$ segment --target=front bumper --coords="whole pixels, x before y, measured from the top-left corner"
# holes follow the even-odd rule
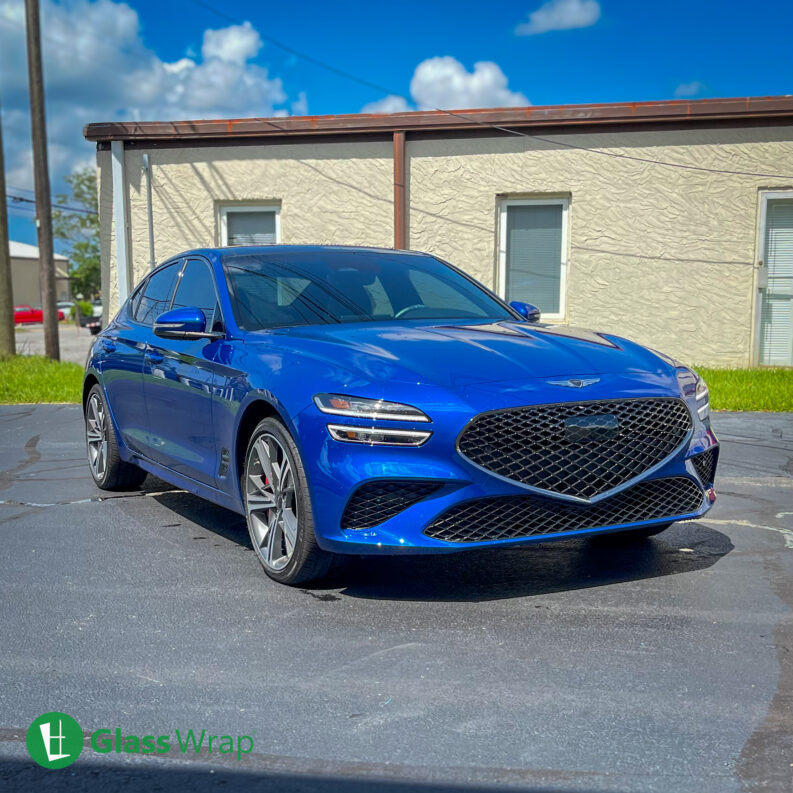
[[[596,502],[597,510],[588,512],[563,499],[528,492],[526,487],[476,467],[456,449],[458,430],[475,414],[442,416],[432,424],[433,436],[421,447],[370,446],[332,440],[324,426],[335,419],[310,408],[297,418],[298,436],[310,486],[317,539],[323,549],[343,554],[443,553],[502,545],[512,545],[637,528],[700,517],[708,511],[716,499],[712,481],[719,444],[708,423],[695,418],[690,439],[662,464],[624,488]],[[670,501],[670,514],[634,509],[646,496],[641,487],[667,488],[657,480],[675,480],[688,491],[687,501]],[[428,429],[428,424],[391,423],[405,429]],[[546,516],[538,533],[533,517],[538,509]],[[618,499],[629,501],[633,497],[633,509],[616,509]],[[698,455],[713,449],[710,467]],[[494,516],[498,510],[504,515],[502,532]],[[371,426],[371,422],[348,420],[350,426]],[[373,498],[354,500],[369,487]],[[410,485],[403,495],[394,486],[403,483]],[[610,507],[614,506],[615,522],[609,521]],[[472,530],[487,523],[488,531]],[[458,532],[453,521],[464,525]]]

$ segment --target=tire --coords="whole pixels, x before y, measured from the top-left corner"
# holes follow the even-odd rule
[[[665,531],[672,526],[674,522],[670,522],[665,524],[640,528],[611,532],[600,535],[597,535],[597,539],[605,543],[620,544],[635,542],[657,535]]]
[[[122,461],[119,454],[117,438],[103,391],[96,383],[91,389],[85,404],[86,448],[90,470],[96,484],[101,490],[120,491],[138,490],[148,474],[136,465]]]
[[[251,544],[266,574],[275,581],[289,585],[304,584],[326,576],[332,565],[336,555],[322,550],[317,544],[308,485],[304,467],[294,441],[282,423],[274,418],[266,418],[257,425],[248,444],[241,484]]]

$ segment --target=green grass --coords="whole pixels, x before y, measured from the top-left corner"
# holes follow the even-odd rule
[[[715,410],[793,412],[793,368],[731,369],[714,369],[695,367],[696,371],[703,377],[709,387],[711,408]]]
[[[54,362],[42,356],[14,356],[0,360],[0,403],[8,404],[29,403],[79,403],[81,399],[83,368],[76,363]]]
[[[759,411],[771,411],[778,412],[793,411],[793,368],[735,369],[696,368],[709,385],[712,410]],[[0,403],[80,403],[83,371],[82,366],[72,363],[55,363],[41,356],[17,356],[0,360]]]

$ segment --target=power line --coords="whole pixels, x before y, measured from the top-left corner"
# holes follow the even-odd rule
[[[257,31],[258,35],[264,40],[284,51],[342,77],[381,92],[398,94],[375,83],[359,77],[318,58],[295,48],[273,37]],[[190,0],[193,4],[203,8],[223,20],[235,25],[240,25],[240,20],[214,7],[203,0]]]
[[[64,211],[94,215],[98,215],[98,212],[94,210],[53,203],[52,207]],[[35,205],[36,200],[20,196],[16,196],[9,193],[5,193],[7,198],[14,202],[23,202]]]
[[[793,180],[793,175],[722,169],[712,168],[658,160],[567,143],[557,140],[486,122],[458,112],[436,107],[434,110],[481,126],[517,136],[613,158],[624,159],[666,167],[728,175]],[[261,38],[279,48],[308,62],[344,78],[387,95],[393,95],[406,99],[402,93],[360,77],[293,47],[271,36],[258,33]],[[192,3],[212,13],[219,18],[236,25],[240,24],[239,20],[216,8],[204,0],[188,0]]]

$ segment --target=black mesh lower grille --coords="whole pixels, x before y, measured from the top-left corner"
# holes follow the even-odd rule
[[[680,398],[631,398],[530,406],[489,412],[477,416],[462,433],[458,443],[459,451],[474,463],[496,474],[546,491],[588,499],[617,487],[649,470],[678,449],[688,436],[692,426],[691,414]]]
[[[704,495],[694,480],[686,477],[671,477],[642,482],[595,504],[583,505],[555,500],[533,495],[493,497],[472,500],[456,505],[437,518],[424,530],[424,534],[432,538],[452,542],[477,542],[518,538],[586,529],[601,528],[656,519],[673,518],[699,511]]]
[[[359,487],[350,498],[342,516],[341,525],[342,529],[363,529],[375,526],[393,517],[437,490],[442,486],[440,483],[405,480],[378,480],[365,483]]]
[[[717,459],[717,447],[712,447],[706,451],[691,457],[690,459],[703,485],[707,487],[713,484],[715,476],[715,471]]]

